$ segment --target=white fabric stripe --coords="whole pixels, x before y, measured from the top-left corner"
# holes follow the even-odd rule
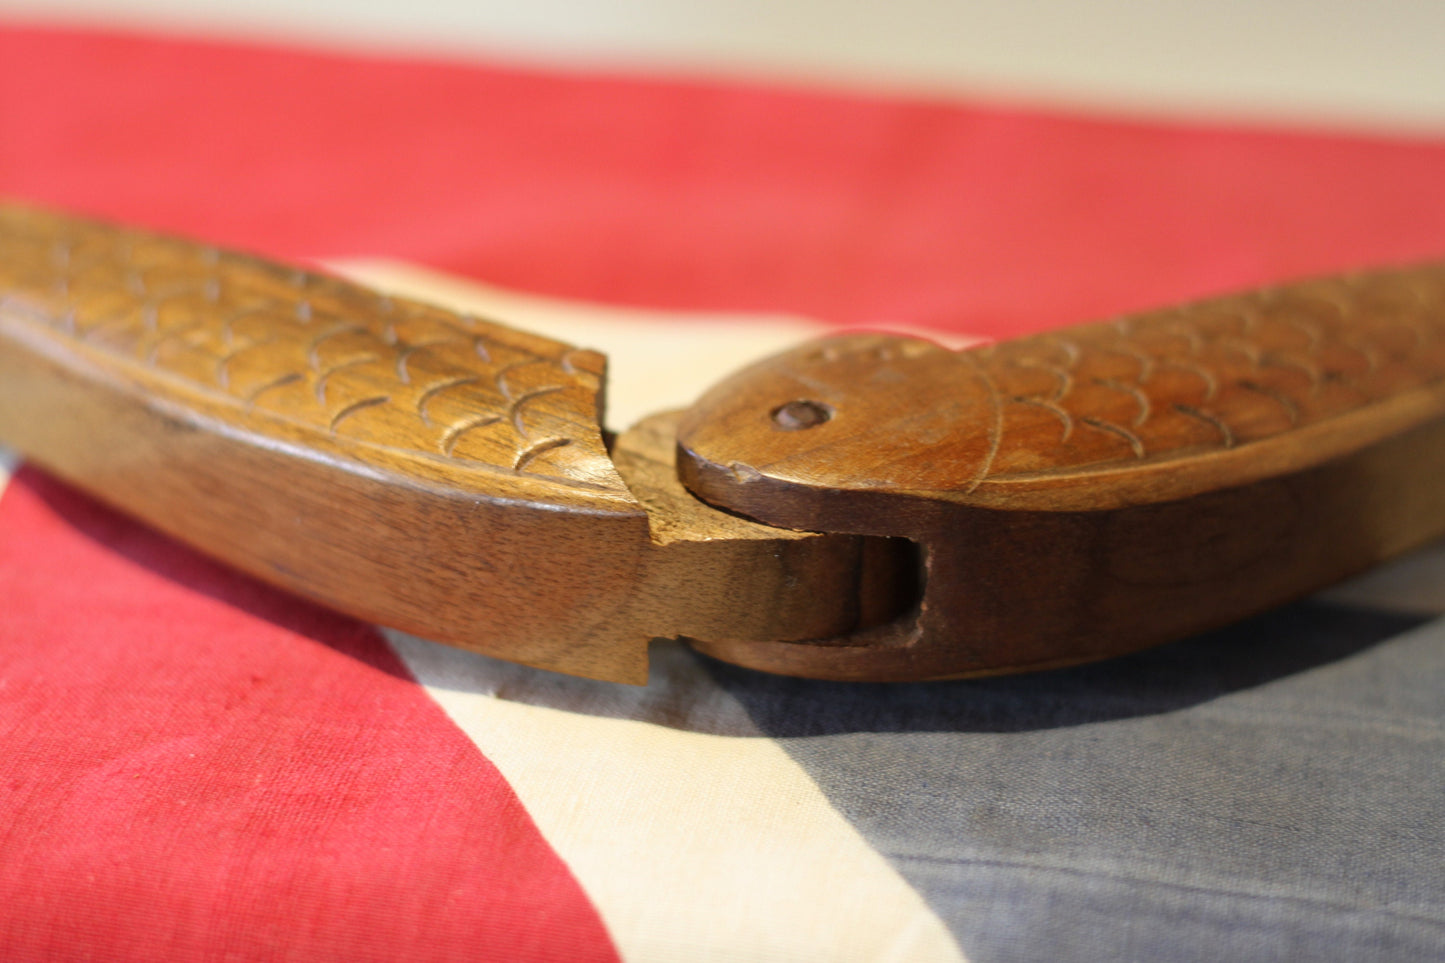
[[[548,842],[569,866],[603,918],[624,959],[636,963],[775,961],[959,961],[964,959],[946,928],[923,900],[831,805],[813,780],[770,738],[703,735],[632,720],[587,715],[499,699],[490,693],[516,669],[397,633],[387,633],[395,651],[438,703],[509,781]]]
[[[550,844],[567,863],[599,911],[623,957],[633,963],[771,960],[960,961],[962,957],[947,929],[921,898],[831,805],[813,780],[771,738],[702,735],[638,721],[657,700],[680,700],[693,710],[705,698],[714,712],[746,721],[746,713],[681,651],[658,661],[648,690],[570,680],[464,653],[393,632],[386,635],[418,680],[511,784]],[[823,332],[827,326],[801,318],[688,314],[680,325],[679,314],[563,301],[506,291],[403,264],[353,261],[345,269],[367,283],[606,351],[610,357],[609,409],[618,428],[646,413],[689,403],[697,391],[750,360]],[[605,715],[569,709],[599,708]]]

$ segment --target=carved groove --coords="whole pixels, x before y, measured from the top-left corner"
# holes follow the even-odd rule
[[[537,443],[521,454],[513,467],[520,472],[534,459],[544,453],[570,444],[570,440],[563,438],[545,439]]]
[[[523,421],[523,408],[534,400],[565,390],[565,386],[557,385],[552,385],[531,390],[511,401],[509,413],[511,420],[518,434],[526,436],[528,433]]]
[[[492,425],[504,420],[498,415],[476,415],[450,427],[442,436],[442,450],[449,458],[463,435],[474,429]]]
[[[319,372],[315,380],[314,392],[317,400],[320,404],[325,405],[327,400],[326,393],[327,385],[334,376],[349,369],[372,363],[378,360],[377,355],[368,354],[344,361],[331,366],[324,370]]]
[[[1074,431],[1074,419],[1072,415],[1049,398],[1031,397],[1014,397],[1013,402],[1036,406],[1048,411],[1060,420],[1062,427],[1061,442],[1067,442]]]
[[[262,385],[253,390],[245,399],[248,406],[254,406],[258,399],[266,392],[284,387],[302,380],[303,376],[295,372],[290,372],[281,375],[273,380]]]
[[[1236,442],[1229,426],[1216,417],[1191,406],[1182,404],[1175,404],[1171,406],[1177,411],[1188,416],[1199,420],[1213,428],[1219,433],[1220,439],[1219,446],[1223,448],[1232,448]]]
[[[339,425],[350,416],[360,411],[390,402],[389,396],[379,396],[373,398],[357,401],[338,412],[331,422],[330,431],[335,434]]]
[[[417,412],[423,423],[430,427],[432,422],[427,411],[427,407],[431,400],[442,392],[453,388],[476,384],[480,379],[475,376],[458,376],[458,377],[446,379],[427,388],[419,397],[417,401]]]
[[[1137,435],[1123,427],[1100,419],[1089,417],[1080,418],[1081,423],[1095,429],[1115,436],[1125,441],[1130,447],[1136,458],[1143,458],[1145,454],[1143,444]]]

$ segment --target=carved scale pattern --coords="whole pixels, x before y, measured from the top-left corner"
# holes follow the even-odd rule
[[[483,468],[549,477],[569,484],[625,490],[601,442],[597,399],[606,360],[599,354],[425,305],[387,297],[344,281],[174,239],[20,208],[0,208],[0,312],[43,324],[54,334],[235,404],[243,410],[268,413],[340,441],[404,451]]]
[[[1300,283],[991,345],[969,351],[1003,406],[998,446],[985,477],[997,480],[1169,458],[1256,441],[1325,420],[1445,378],[1445,265],[1364,273]]]

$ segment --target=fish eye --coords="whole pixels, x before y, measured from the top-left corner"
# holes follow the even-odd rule
[[[776,428],[787,431],[799,431],[815,427],[829,421],[834,414],[834,409],[822,403],[805,398],[788,402],[774,409],[770,415]]]

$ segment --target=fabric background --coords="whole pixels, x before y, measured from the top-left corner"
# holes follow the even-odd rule
[[[1445,816],[1440,771],[1445,669],[1438,557],[1417,557],[1374,579],[1219,633],[1112,663],[1027,678],[891,688],[773,680],[659,644],[653,685],[640,691],[533,672],[364,626],[300,603],[210,563],[25,467],[0,498],[0,957],[7,959],[579,959],[676,960],[1445,959]],[[69,30],[0,27],[0,194],[181,232],[297,261],[383,255],[550,296],[671,310],[802,313],[840,324],[899,322],[998,337],[1301,274],[1445,252],[1445,141],[1315,130],[1135,121],[989,105],[343,55]]]

